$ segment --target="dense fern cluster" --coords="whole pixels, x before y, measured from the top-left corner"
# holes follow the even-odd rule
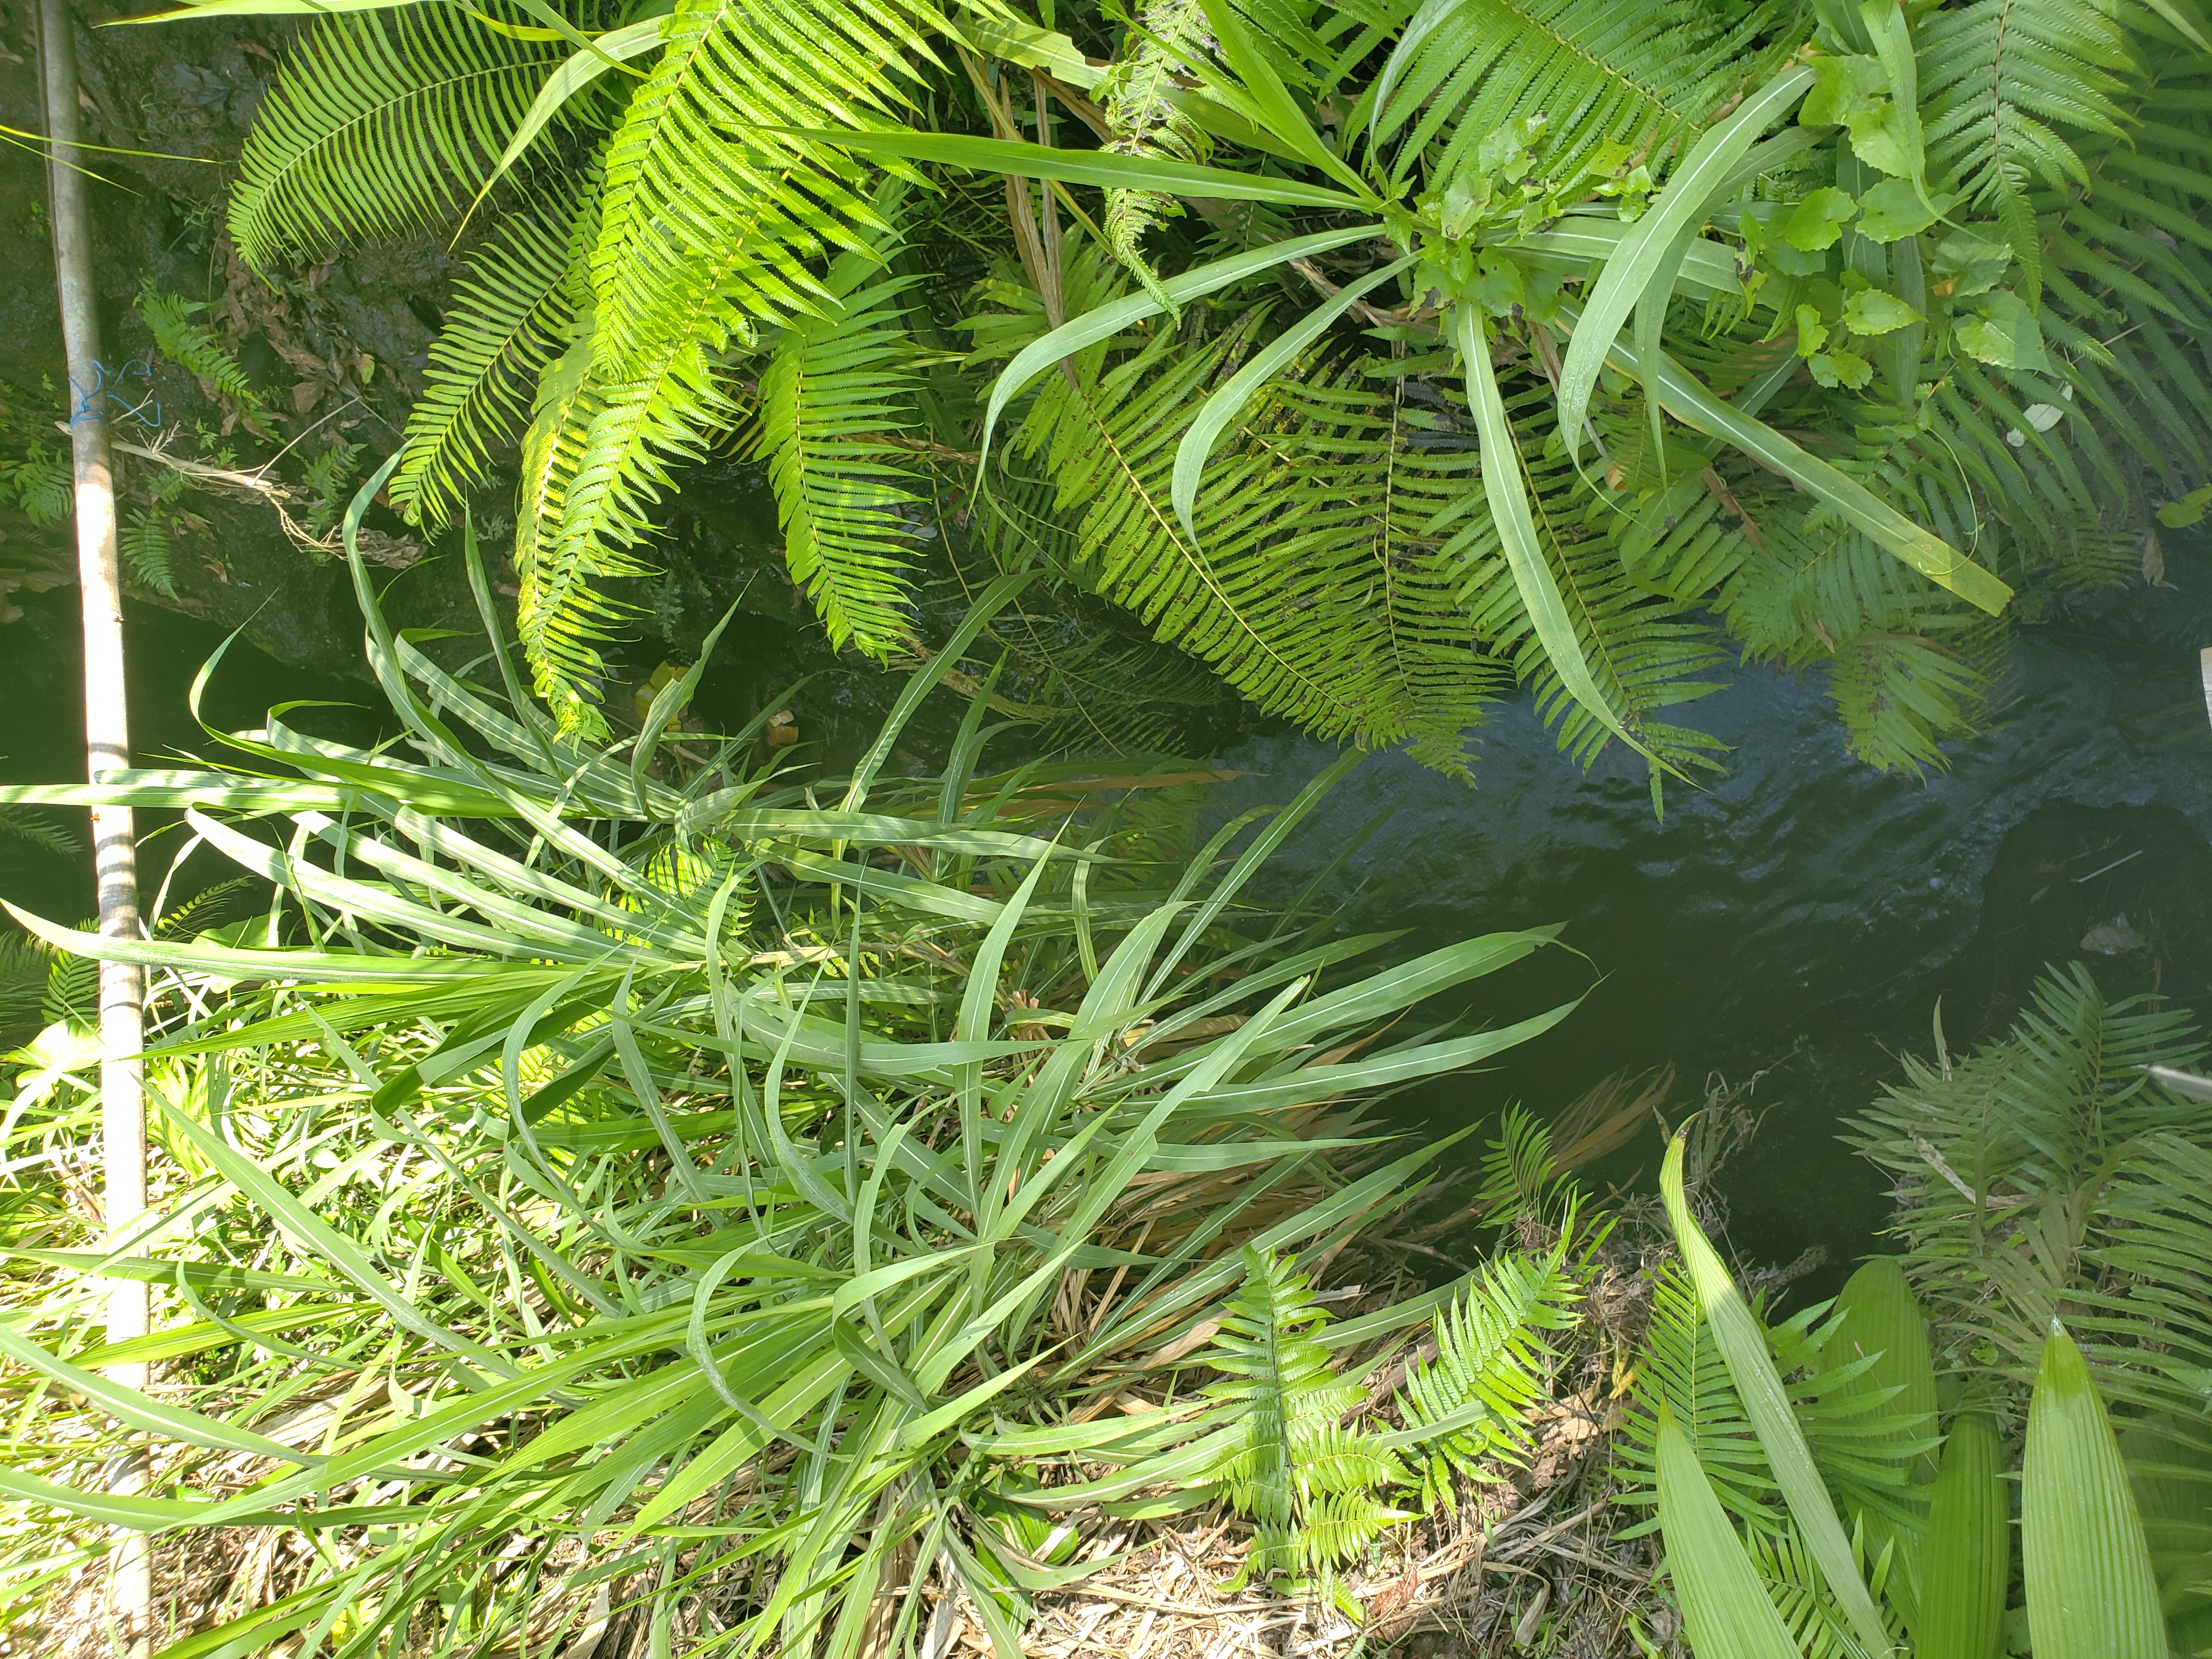
[[[1360,745],[1398,744],[1455,773],[1484,702],[1524,683],[1578,763],[1625,738],[1662,775],[1695,775],[1720,746],[1682,719],[1729,653],[1825,671],[1856,752],[1885,769],[1941,764],[1940,739],[1971,727],[2003,653],[2001,622],[2129,569],[2151,509],[2212,477],[2212,234],[2204,230],[2212,52],[2187,3],[2106,9],[2086,0],[1971,0],[1906,7],[1719,0],[1167,0],[1141,11],[1060,6],[1043,28],[996,0],[781,0],[767,9],[682,0],[672,9],[352,10],[317,20],[250,138],[232,230],[254,260],[475,210],[493,216],[433,359],[391,497],[415,520],[439,524],[520,444],[522,630],[541,693],[572,728],[598,730],[599,646],[624,617],[606,584],[646,568],[659,507],[684,465],[729,441],[768,465],[792,568],[836,643],[884,656],[911,641],[919,574],[1038,568],[1075,609],[1103,599],[1271,713]]]

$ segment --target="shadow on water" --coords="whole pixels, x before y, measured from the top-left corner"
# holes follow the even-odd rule
[[[1643,770],[1611,751],[1586,778],[1563,765],[1526,706],[1503,710],[1482,732],[1474,792],[1391,754],[1369,761],[1285,849],[1284,874],[1308,877],[1372,819],[1380,822],[1337,880],[1332,896],[1430,944],[1493,929],[1564,922],[1567,945],[1480,985],[1478,1012],[1500,1022],[1587,991],[1581,1006],[1554,1031],[1505,1055],[1496,1071],[1411,1091],[1399,1106],[1407,1121],[1455,1127],[1517,1098],[1549,1115],[1613,1072],[1676,1067],[1670,1120],[1696,1106],[1709,1075],[1755,1086],[1762,1129],[1723,1177],[1740,1253],[1775,1263],[1824,1245],[1830,1260],[1802,1288],[1826,1295],[1869,1247],[1888,1210],[1882,1182],[1834,1139],[1837,1124],[1901,1075],[1896,1055],[1932,1048],[1931,1015],[1942,997],[1948,1042],[1957,1049],[2003,1033],[2045,963],[2084,960],[2110,995],[2154,991],[2212,1014],[2212,745],[2197,653],[2212,641],[2212,560],[2200,550],[2172,562],[2176,591],[2132,588],[2030,629],[2015,646],[2003,705],[1984,734],[1950,747],[1948,769],[1924,779],[1877,775],[1850,757],[1817,679],[1746,668],[1698,710],[1734,750],[1727,777],[1706,791],[1671,794],[1663,822],[1654,821]],[[1278,733],[1234,748],[1226,763],[1265,775],[1231,787],[1235,805],[1285,799],[1333,751]],[[1651,1185],[1662,1146],[1656,1127],[1589,1171],[1597,1184]]]
[[[2169,557],[2177,591],[2132,589],[2029,630],[2015,647],[2005,704],[1987,733],[1952,748],[1950,769],[1923,780],[1874,774],[1847,753],[1817,680],[1748,668],[1701,706],[1705,723],[1735,748],[1728,775],[1708,790],[1672,793],[1664,821],[1654,821],[1643,770],[1610,752],[1586,778],[1563,763],[1525,704],[1503,708],[1480,734],[1475,791],[1389,754],[1371,757],[1286,846],[1274,878],[1300,885],[1371,821],[1375,827],[1325,896],[1427,945],[1492,930],[1562,922],[1565,944],[1477,987],[1480,1015],[1504,1021],[1579,995],[1583,1004],[1553,1032],[1505,1055],[1497,1070],[1413,1091],[1395,1105],[1406,1121],[1446,1127],[1492,1119],[1508,1099],[1553,1113],[1611,1073],[1676,1066],[1670,1119],[1694,1106],[1708,1075],[1755,1085],[1762,1131],[1726,1174],[1735,1244],[1746,1256],[1778,1263],[1825,1245],[1832,1259],[1803,1288],[1832,1291],[1886,1218],[1881,1182],[1834,1140],[1836,1125],[1899,1075],[1898,1053],[1928,1050],[1937,998],[1954,1049],[2002,1033],[2045,963],[2085,960],[2110,994],[2154,992],[2212,1014],[2212,750],[2196,653],[2212,639],[2212,557],[2201,549]],[[40,595],[5,635],[11,717],[0,730],[0,780],[72,778],[82,765],[74,590]],[[222,630],[173,614],[133,607],[130,697],[139,757],[222,752],[191,723],[185,696]],[[355,705],[289,716],[312,731],[363,742],[380,732],[374,687],[286,667],[240,642],[211,688],[206,715],[218,729],[256,726],[272,701],[322,697]],[[84,863],[0,837],[0,897],[70,921],[91,906]],[[1255,775],[1224,790],[1228,809],[1285,799],[1336,751],[1289,733],[1247,739],[1223,759]],[[1650,1185],[1661,1144],[1652,1131],[1589,1171],[1597,1184]]]

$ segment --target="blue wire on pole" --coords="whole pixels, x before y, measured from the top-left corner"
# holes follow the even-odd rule
[[[72,428],[81,421],[135,418],[149,429],[159,430],[161,422],[161,405],[151,395],[152,371],[144,359],[134,359],[113,371],[97,360],[94,362],[94,386],[88,392],[72,378],[70,386],[77,400],[69,423]],[[145,395],[135,398],[125,383],[135,380],[143,383]],[[123,405],[118,414],[111,415],[104,406],[108,401]],[[150,407],[153,411],[150,419],[145,411]]]

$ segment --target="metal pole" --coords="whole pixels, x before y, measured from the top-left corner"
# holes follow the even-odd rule
[[[93,781],[130,764],[122,609],[111,449],[105,412],[96,294],[84,174],[70,163],[82,157],[74,34],[67,0],[40,0],[41,57],[56,278],[70,392],[70,416],[84,649],[84,705],[89,779]],[[142,1078],[143,976],[137,965],[103,963],[100,978],[105,1225],[112,1243],[129,1235],[146,1208],[146,1122]],[[108,938],[136,938],[141,933],[132,817],[127,807],[94,807],[92,811],[100,933]],[[151,1648],[151,1559],[144,1533],[119,1531],[111,1557],[111,1601],[123,1655],[143,1655]],[[107,1335],[111,1344],[143,1336],[149,1325],[149,1287],[133,1280],[116,1280],[107,1303]],[[111,1491],[139,1492],[148,1482],[145,1453],[134,1449],[112,1476]],[[144,1389],[149,1368],[143,1364],[112,1367],[108,1375],[134,1389]]]

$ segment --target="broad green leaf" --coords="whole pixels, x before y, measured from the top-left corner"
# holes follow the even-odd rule
[[[1924,201],[1921,192],[1910,179],[1892,177],[1863,191],[1858,198],[1862,214],[1856,227],[1857,234],[1874,242],[1887,244],[1926,229],[1938,219],[1938,208]]]
[[[1860,14],[1885,75],[1892,102],[1891,111],[1882,124],[1880,142],[1871,148],[1863,144],[1856,130],[1852,136],[1853,147],[1863,160],[1884,171],[1907,179],[1924,195],[1925,156],[1919,112],[1917,58],[1905,9],[1893,0],[1861,0]]]
[[[1866,358],[1846,349],[1838,348],[1815,353],[1809,358],[1808,366],[1815,382],[1826,387],[1840,387],[1854,391],[1862,389],[1870,383],[1873,377],[1873,367]]]
[[[2160,523],[2168,528],[2179,529],[2190,527],[2200,522],[2212,507],[2212,485],[2192,490],[2184,496],[2159,507],[2156,514]]]
[[[1880,289],[1869,288],[1848,295],[1844,307],[1843,321],[1846,328],[1858,334],[1874,336],[1885,334],[1922,319],[1919,313],[1900,299]]]
[[[1668,1565],[1681,1611],[1691,1650],[1700,1659],[1800,1659],[1800,1650],[1770,1598],[1762,1580],[1698,1462],[1697,1454],[1665,1405],[1661,1402],[1656,1448],[1658,1514]]]
[[[2105,1407],[2073,1337],[2055,1319],[2045,1342],[2030,1406],[2021,1491],[2022,1559],[2031,1640],[2036,1659],[2164,1659],[2168,1650],[2158,1591],[2142,1525]]]
[[[1841,228],[1858,212],[1858,205],[1849,194],[1831,185],[1812,191],[1780,222],[1780,234],[1794,247],[1810,252],[1832,246],[1841,234]]]
[[[1571,696],[1632,749],[1649,757],[1649,751],[1631,734],[1594,678],[1533,522],[1518,447],[1504,409],[1480,318],[1472,307],[1460,306],[1450,313],[1449,332],[1457,348],[1479,434],[1485,494],[1500,542],[1534,633],[1553,668]],[[1619,258],[1606,267],[1609,276]]]
[[[1836,1299],[1833,1310],[1840,1322],[1823,1351],[1823,1364],[1831,1369],[1876,1355],[1875,1363],[1846,1385],[1847,1391],[1897,1389],[1884,1414],[1924,1418],[1932,1438],[1937,1404],[1936,1385],[1923,1311],[1895,1256],[1874,1256],[1855,1271]]]
[[[1807,126],[1836,126],[1873,117],[1878,118],[1890,81],[1880,59],[1868,53],[1853,53],[1818,57],[1810,64],[1814,82],[1799,112],[1798,121]]]
[[[1800,66],[1785,70],[1741,105],[1729,118],[1705,134],[1607,261],[1575,326],[1559,383],[1559,424],[1571,460],[1577,455],[1589,403],[1601,367],[1640,295],[1655,280],[1672,281],[1663,264],[1685,229],[1693,228],[1706,210],[1711,195],[1776,117],[1813,83],[1812,70]]]
[[[1679,1131],[1670,1144],[1662,1171],[1662,1196],[1673,1232],[1713,1336],[1799,1534],[1831,1595],[1868,1655],[1890,1655],[1892,1644],[1771,1355],[1766,1337],[1733,1279],[1689,1212],[1682,1182],[1686,1137]]]
[[[2046,374],[2051,372],[2035,314],[2018,295],[2009,290],[1994,290],[1979,299],[1973,315],[1956,319],[1954,327],[1960,346],[1969,355],[1999,368]]]
[[[1266,345],[1206,399],[1177,447],[1171,481],[1171,502],[1186,532],[1194,544],[1200,539],[1193,514],[1204,466],[1227,428],[1235,421],[1267,380],[1312,345],[1323,331],[1370,292],[1396,277],[1416,262],[1410,256],[1378,269],[1344,288]]]
[[[1940,1474],[1929,1488],[1929,1526],[1920,1557],[1914,1659],[1996,1659],[2001,1644],[2011,1559],[2008,1503],[2002,1472],[2002,1447],[1994,1422],[1982,1412],[1962,1412],[1954,1421],[1945,1443]]]

